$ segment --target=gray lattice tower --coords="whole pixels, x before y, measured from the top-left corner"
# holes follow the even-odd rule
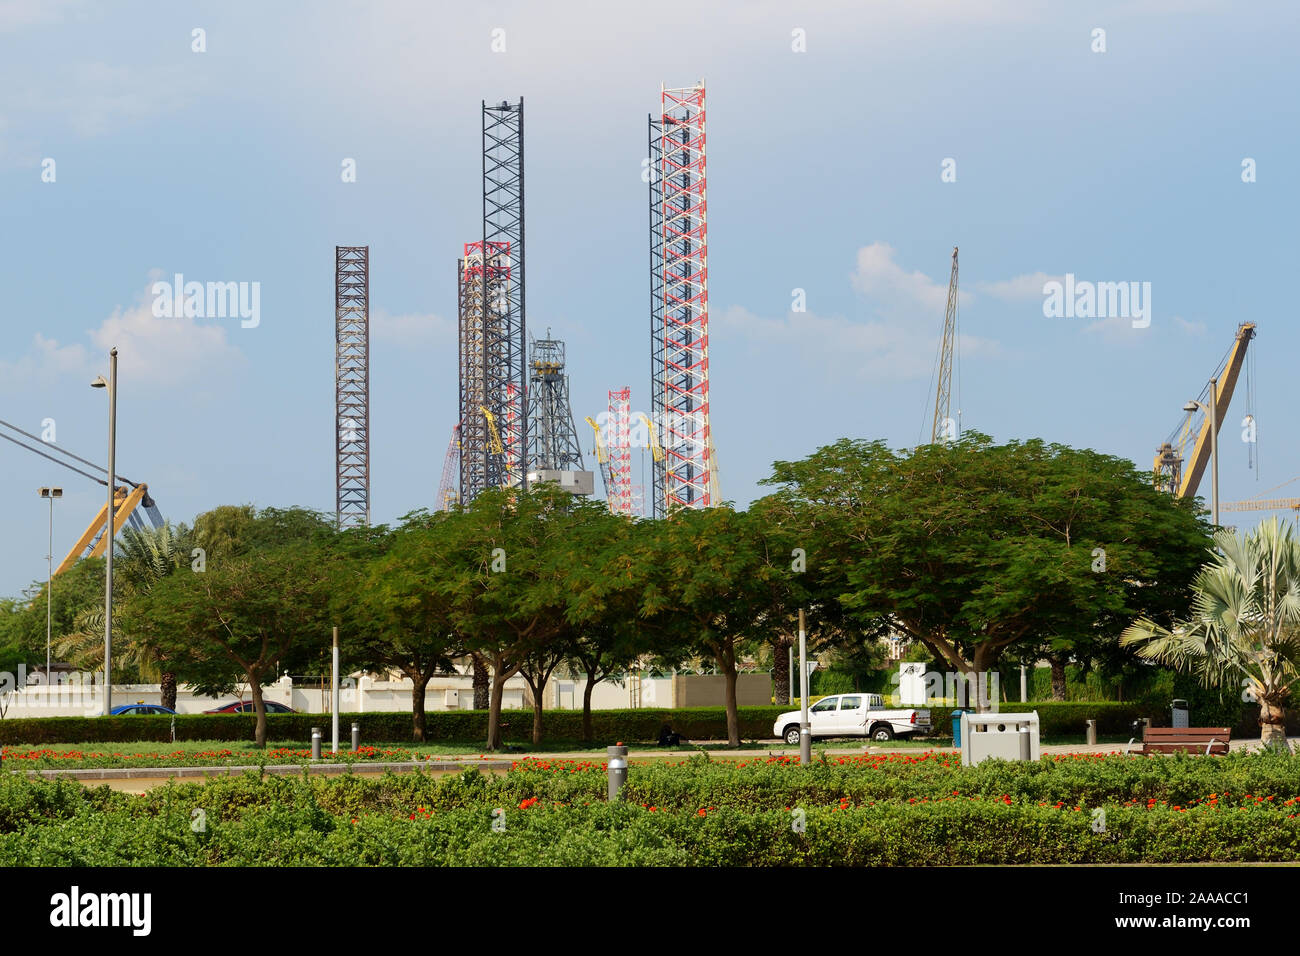
[[[339,528],[368,526],[370,521],[369,480],[369,410],[368,327],[369,293],[368,247],[336,247],[336,521]]]
[[[484,288],[484,379],[488,408],[493,412],[504,448],[497,474],[489,468],[493,485],[526,485],[528,402],[526,372],[526,320],[524,181],[524,111],[522,97],[516,105],[504,101],[490,107],[484,102],[482,109],[483,232],[482,247],[487,261],[480,280]]]
[[[568,377],[565,373],[565,347],[563,341],[548,338],[532,341],[529,368],[528,406],[529,410],[527,472],[532,473],[544,470],[584,470],[583,461],[570,402]]]

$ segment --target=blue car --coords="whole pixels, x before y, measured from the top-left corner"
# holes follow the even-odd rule
[[[151,714],[156,715],[177,715],[176,711],[161,705],[138,703],[114,707],[109,714],[114,716]]]

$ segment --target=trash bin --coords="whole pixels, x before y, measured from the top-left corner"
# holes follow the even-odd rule
[[[1175,728],[1186,728],[1190,726],[1189,721],[1189,716],[1188,701],[1184,699],[1174,699],[1172,702],[1172,721],[1171,726]]]
[[[967,766],[980,763],[985,759],[994,758],[1012,761],[1036,761],[1040,758],[1039,715],[1035,713],[983,714],[967,712],[962,715],[962,765]]]
[[[955,748],[960,748],[962,743],[961,730],[961,715],[970,712],[962,709],[955,709],[952,714],[952,724],[953,744]]]

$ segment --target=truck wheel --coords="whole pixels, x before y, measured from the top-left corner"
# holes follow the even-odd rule
[[[793,724],[787,726],[783,732],[783,736],[786,743],[791,746],[798,746],[800,742],[800,729],[798,725]]]
[[[894,738],[895,735],[892,729],[886,725],[878,725],[871,730],[870,736],[872,740],[881,741],[888,741]]]

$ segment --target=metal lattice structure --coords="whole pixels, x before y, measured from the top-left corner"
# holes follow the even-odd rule
[[[665,455],[654,465],[652,504],[654,517],[663,517],[680,508],[705,508],[717,503],[709,409],[708,314],[705,125],[705,90],[702,82],[688,89],[661,89],[660,115],[649,122],[650,200],[652,411]]]
[[[481,241],[466,244],[458,268],[458,306],[460,333],[461,502],[468,505],[486,488],[526,485],[527,409],[525,346],[523,98],[516,104],[482,105],[483,232]]]
[[[460,446],[460,424],[453,427],[445,455],[437,499],[437,506],[440,510],[451,511],[459,501]]]
[[[958,248],[954,247],[953,251],[944,327],[939,354],[936,394],[931,437],[931,444],[956,438],[956,428],[950,416],[951,390],[954,351],[957,344],[958,288]]]
[[[616,514],[633,515],[631,454],[630,447],[630,387],[608,392],[607,428],[608,478],[607,495],[610,511]]]
[[[565,346],[563,341],[549,338],[531,342],[529,393],[528,452],[526,458],[528,473],[546,470],[584,470],[583,459],[569,397],[569,380],[565,370]]]
[[[336,247],[336,367],[336,521],[339,528],[364,527],[370,524],[369,482],[370,476],[369,439],[369,367],[368,363],[369,329],[369,246],[358,247]]]

